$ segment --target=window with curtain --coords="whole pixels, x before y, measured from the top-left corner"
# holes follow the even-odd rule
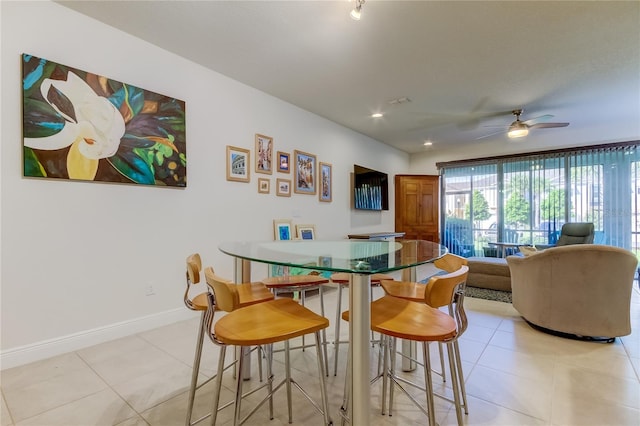
[[[497,249],[491,242],[513,243],[513,247],[505,248],[511,252],[517,251],[516,244],[545,246],[555,244],[563,224],[570,222],[593,222],[596,231],[594,243],[618,246],[638,253],[640,244],[640,142],[629,142],[576,149],[548,151],[531,154],[442,163],[438,164],[442,180],[442,242],[451,252],[464,256],[497,256]]]

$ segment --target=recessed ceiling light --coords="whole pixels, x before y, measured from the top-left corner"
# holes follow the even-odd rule
[[[426,146],[431,146],[434,144],[430,141],[425,141],[423,145]]]
[[[381,113],[375,113],[370,116],[373,118],[379,118],[383,117],[383,114]]]

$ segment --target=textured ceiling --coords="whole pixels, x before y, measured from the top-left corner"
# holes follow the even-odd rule
[[[489,1],[368,1],[364,4],[360,22],[348,18],[353,3],[345,1],[228,1],[61,1],[57,2],[225,75],[409,153],[509,141],[504,131],[489,137],[482,137],[506,128],[513,119],[510,110],[524,108],[523,120],[551,114],[550,121],[571,122],[570,127],[532,130],[525,142],[531,147],[588,144],[640,139],[640,2]],[[406,96],[412,101],[392,106],[388,101]],[[384,112],[384,118],[371,119],[372,112]],[[422,145],[426,139],[433,141],[431,149]]]

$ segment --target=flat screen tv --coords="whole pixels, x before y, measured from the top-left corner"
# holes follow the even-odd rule
[[[364,210],[389,210],[388,193],[388,174],[357,165],[354,165],[354,205],[355,209]]]

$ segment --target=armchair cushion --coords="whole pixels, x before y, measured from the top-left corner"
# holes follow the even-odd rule
[[[513,307],[530,323],[547,329],[581,336],[602,337],[609,338],[631,334],[630,304],[633,281],[637,266],[637,258],[632,252],[617,247],[588,244],[578,244],[550,248],[531,256],[507,256],[511,277]]]

